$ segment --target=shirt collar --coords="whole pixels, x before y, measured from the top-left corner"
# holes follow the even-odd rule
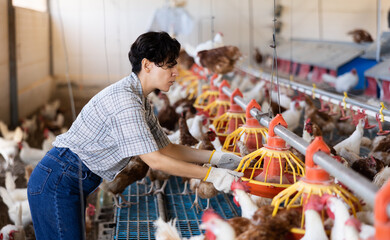
[[[141,98],[144,103],[146,99],[143,93],[142,86],[140,80],[137,75],[133,72],[132,72],[129,79],[130,79],[130,83],[134,88],[136,90],[136,94]]]

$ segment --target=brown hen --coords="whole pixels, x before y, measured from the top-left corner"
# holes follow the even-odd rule
[[[114,197],[114,204],[118,207],[127,206],[133,203],[127,201],[122,194],[126,187],[135,182],[144,178],[148,172],[149,166],[141,160],[139,156],[133,156],[127,166],[117,175],[113,181],[109,182],[105,180],[102,183],[99,187],[104,191],[110,194]],[[122,202],[120,205],[118,199],[118,195],[122,198]]]
[[[317,108],[314,104],[310,97],[306,95],[305,98],[305,102],[306,102],[304,119],[306,119],[310,118],[313,123],[317,124],[322,131],[324,133],[328,133],[332,136],[329,138],[333,139],[332,138],[333,129],[335,129],[335,124],[332,119],[328,114],[323,112],[319,112]]]
[[[208,68],[211,72],[219,74],[225,74],[233,71],[236,62],[242,55],[240,51],[237,47],[233,46],[226,46],[207,50],[205,50],[198,52],[198,57],[200,58],[200,62],[202,66]]]
[[[164,100],[164,104],[163,108],[159,111],[158,115],[158,119],[161,126],[171,131],[176,129],[176,127],[179,117],[175,110],[175,108],[170,105],[169,97],[165,94],[160,92],[159,97]]]

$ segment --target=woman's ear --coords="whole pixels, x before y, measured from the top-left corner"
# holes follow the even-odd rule
[[[143,68],[145,72],[149,73],[151,69],[151,63],[148,59],[144,58],[141,63],[142,65],[142,70]]]

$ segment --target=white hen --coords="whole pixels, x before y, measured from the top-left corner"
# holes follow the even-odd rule
[[[250,90],[243,93],[244,99],[247,103],[248,102],[253,99],[254,99],[258,102],[262,102],[264,97],[264,87],[266,83],[265,81],[262,81],[258,83],[251,89]]]
[[[344,148],[358,155],[360,154],[360,148],[362,137],[363,137],[365,120],[363,119],[364,118],[360,119],[356,127],[356,129],[351,136],[334,146],[334,148],[338,154],[340,152],[342,148]]]
[[[30,147],[27,142],[23,141],[20,145],[21,150],[20,151],[20,158],[25,164],[34,166],[35,167],[38,163],[41,159],[42,160],[46,153],[46,151],[39,149]]]
[[[335,77],[331,75],[327,74],[322,74],[322,79],[327,82],[336,84],[335,85],[335,87],[336,91],[341,93],[346,91],[347,92],[357,85],[359,80],[359,77],[356,70],[352,69],[351,71],[343,74],[339,76]]]
[[[350,217],[350,215],[347,207],[345,203],[342,199],[336,197],[334,196],[326,195],[324,196],[325,200],[327,198],[326,202],[328,210],[334,215],[334,222],[331,233],[331,239],[334,240],[344,240],[345,223]]]
[[[18,145],[17,143],[11,140],[5,140],[4,138],[0,137],[0,153],[3,157],[5,161],[3,164],[4,169],[6,169],[10,166],[13,166],[14,164],[14,160],[18,153],[19,152]]]
[[[32,222],[32,218],[31,216],[29,204],[27,199],[23,201],[15,201],[10,194],[4,187],[0,187],[0,195],[2,198],[4,203],[7,205],[8,209],[8,213],[10,218],[12,222],[17,223],[17,222],[20,217],[20,213],[22,217],[22,225],[25,226]]]
[[[41,110],[41,113],[44,118],[48,120],[55,120],[57,113],[57,112],[59,108],[61,103],[58,99],[54,101],[46,104],[44,106]]]
[[[259,207],[254,203],[252,199],[246,191],[242,189],[233,187],[233,185],[232,183],[233,196],[236,202],[239,203],[240,208],[241,206],[242,217],[249,219],[253,219],[252,218],[254,214],[258,209]]]
[[[328,240],[321,217],[318,211],[321,211],[323,207],[321,205],[316,199],[316,195],[313,195],[309,200],[306,206],[305,207],[305,234],[301,240]]]
[[[293,131],[297,128],[299,127],[301,114],[302,113],[302,109],[297,101],[292,101],[291,103],[290,101],[290,105],[289,109],[283,112],[282,115],[288,126],[288,130]]]
[[[45,138],[43,142],[42,143],[42,150],[45,152],[49,151],[53,147],[52,143],[55,141],[56,137],[54,133],[47,129],[45,129],[44,132],[44,136]]]
[[[167,222],[163,221],[160,216],[154,223],[154,227],[156,228],[155,235],[156,240],[182,240],[181,236],[175,226],[176,224],[176,219],[171,220]],[[203,240],[205,236],[201,235],[198,235],[200,236],[194,236],[188,239],[189,238],[184,238],[183,240]]]
[[[9,130],[7,126],[4,122],[0,121],[0,130],[2,135],[4,139],[9,140],[15,141],[16,142],[20,142],[23,138],[23,131],[21,127],[16,127],[14,131]]]

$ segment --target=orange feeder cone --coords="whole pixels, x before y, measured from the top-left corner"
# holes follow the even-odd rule
[[[299,180],[304,174],[304,163],[300,160],[292,153],[288,149],[284,140],[274,134],[274,126],[281,125],[287,128],[287,124],[280,113],[269,123],[268,141],[265,146],[243,157],[237,169],[239,171],[244,173],[243,181],[247,181],[251,189],[250,193],[261,197],[272,198],[283,190]],[[250,164],[253,160],[257,160],[254,164]]]
[[[218,117],[222,115],[227,111],[230,106],[230,101],[229,97],[225,94],[223,93],[222,88],[226,86],[226,87],[230,88],[230,86],[226,80],[223,80],[219,87],[219,94],[218,99],[208,104],[204,109],[205,112],[208,112],[211,121],[213,121]]]
[[[390,202],[390,181],[386,181],[388,182],[377,192],[375,200],[374,214],[375,220],[375,240],[382,240],[389,239],[390,233],[390,220],[387,214],[387,207]]]
[[[243,96],[239,89],[237,87],[233,92],[230,98],[230,109],[226,112],[220,116],[215,119],[213,123],[216,129],[216,133],[222,145],[223,144],[224,144],[226,137],[240,126],[245,123],[245,113],[239,105],[234,102],[234,97],[237,96],[243,97]]]
[[[223,146],[222,151],[232,152],[238,155],[242,155],[240,153],[241,151],[237,145],[237,141],[242,141],[247,148],[249,152],[255,151],[263,146],[263,138],[265,138],[268,133],[267,128],[263,126],[255,119],[251,116],[250,111],[253,107],[261,111],[261,107],[253,98],[248,105],[246,109],[246,123],[238,128],[228,135]]]
[[[330,154],[330,150],[321,137],[316,137],[306,150],[306,175],[297,182],[284,190],[274,197],[271,204],[274,206],[274,216],[282,203],[285,208],[299,208],[306,204],[311,195],[323,196],[325,194],[335,195],[343,199],[348,204],[354,215],[361,207],[359,200],[350,192],[334,182],[334,181],[326,171],[314,163],[313,159],[313,155],[319,151]],[[291,233],[288,239],[301,239],[305,233],[304,226],[305,226],[304,219],[304,213],[302,213],[301,225],[300,228],[295,228],[291,229]]]
[[[205,107],[216,100],[218,98],[219,94],[218,88],[214,85],[214,81],[218,76],[219,75],[215,74],[210,78],[210,89],[206,91],[197,97],[193,106],[199,111],[205,110],[204,109]]]

